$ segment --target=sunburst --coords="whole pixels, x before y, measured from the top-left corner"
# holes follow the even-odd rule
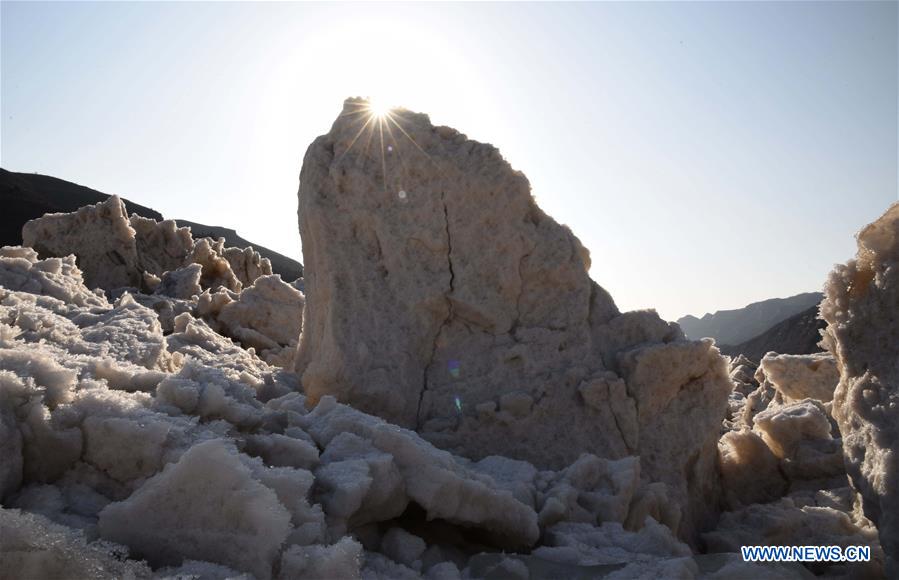
[[[368,104],[367,108],[370,115],[377,118],[382,119],[390,116],[390,113],[395,107],[384,100],[376,97],[373,97],[368,99]]]
[[[383,99],[370,97],[362,105],[348,114],[357,116],[361,125],[348,146],[337,160],[339,164],[365,133],[365,141],[362,156],[367,158],[370,145],[374,142],[379,151],[373,152],[378,158],[382,173],[384,190],[388,191],[389,158],[395,156],[402,168],[399,175],[400,187],[398,195],[401,201],[406,201],[407,192],[403,185],[402,175],[407,172],[407,164],[403,154],[402,137],[414,146],[413,150],[422,154],[433,164],[433,159],[412,137],[402,126],[403,116],[400,110]],[[394,133],[392,126],[399,130],[401,139]]]

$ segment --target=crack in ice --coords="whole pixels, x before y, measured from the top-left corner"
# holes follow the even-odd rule
[[[447,314],[434,336],[432,343],[431,353],[423,372],[423,383],[418,402],[416,414],[416,428],[421,429],[423,420],[422,413],[423,398],[429,387],[429,381],[428,376],[436,356],[438,340],[443,331],[453,318],[453,305],[450,296],[454,292],[455,274],[452,261],[452,239],[450,230],[447,205],[445,199],[445,192],[441,192],[441,200],[443,208],[444,221],[447,244],[447,263],[450,276],[449,283],[449,289],[444,295],[447,305]]]

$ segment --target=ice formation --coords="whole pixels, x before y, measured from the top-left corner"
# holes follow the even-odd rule
[[[808,564],[814,572],[828,576],[877,577],[882,576],[885,557],[874,524],[856,509],[846,475],[841,428],[832,416],[834,391],[840,379],[835,358],[827,352],[805,355],[781,355],[769,352],[757,366],[743,357],[731,361],[731,377],[735,384],[731,398],[731,418],[725,422],[725,430],[719,442],[720,462],[726,510],[715,529],[702,534],[707,547],[710,551],[738,551],[741,545],[785,545],[870,546],[872,561],[865,563],[845,564],[830,562]]]
[[[643,476],[669,485],[670,499],[683,509],[682,536],[687,537],[713,517],[719,485],[715,466],[717,429],[723,419],[731,386],[724,361],[710,342],[686,341],[678,327],[662,320],[653,311],[620,313],[609,295],[588,277],[589,254],[572,232],[539,210],[524,174],[514,171],[493,146],[471,141],[451,128],[432,126],[427,116],[403,110],[380,122],[394,129],[384,163],[356,138],[371,119],[363,102],[350,99],[328,134],[317,139],[306,152],[300,181],[299,220],[304,252],[306,313],[296,367],[312,403],[326,395],[419,432],[437,446],[476,459],[497,454],[531,462],[541,468],[560,469],[586,452],[613,459],[640,454]]]
[[[846,468],[854,489],[859,493],[864,513],[878,528],[882,545],[887,555],[887,573],[899,576],[899,319],[899,204],[894,204],[886,213],[857,234],[858,252],[856,258],[834,268],[825,287],[825,297],[821,312],[827,323],[824,342],[836,358],[840,371],[840,381],[833,398],[833,412],[842,432]]]
[[[588,257],[575,237],[535,207],[523,176],[510,170],[495,150],[404,111],[393,113],[415,145],[395,130],[388,164],[373,163],[347,142],[355,115],[345,115],[307,153],[300,200],[308,280],[290,285],[271,275],[253,251],[224,249],[222,242],[192,239],[187,229],[126,214],[117,198],[72,214],[47,216],[28,224],[35,246],[0,249],[0,577],[50,577],[243,579],[352,578],[806,578],[812,572],[837,577],[879,577],[895,560],[895,418],[888,404],[895,396],[896,210],[860,235],[861,258],[833,274],[825,306],[831,355],[767,356],[757,365],[742,357],[727,363],[709,341],[690,341],[651,311],[620,314],[606,293],[587,277]],[[869,563],[750,564],[737,553],[744,544],[868,545],[873,553]],[[503,251],[477,251],[490,243]]]
[[[213,327],[221,333],[238,341],[246,348],[253,348],[269,361],[277,361],[282,366],[291,366],[303,324],[304,295],[292,285],[284,283],[278,275],[265,275],[257,277],[252,285],[237,293],[222,288],[214,294],[207,291],[199,296],[197,310],[202,317],[212,323]]]
[[[136,215],[128,217],[125,206],[118,196],[112,196],[104,202],[84,207],[73,213],[49,214],[26,223],[22,233],[24,245],[35,249],[41,257],[63,257],[75,253],[87,286],[112,290],[128,287],[145,290],[153,288],[165,274],[193,264],[201,264],[201,283],[203,288],[224,287],[237,292],[260,276],[272,274],[270,261],[251,249],[225,248],[223,240],[204,238],[194,241],[188,227],[178,227],[174,220],[158,221]]]
[[[48,578],[63,568],[95,576],[198,574],[203,579],[245,574],[255,577],[457,577],[472,570],[548,570],[556,573],[609,565],[615,570],[685,570],[698,575],[690,548],[673,535],[682,514],[669,503],[665,484],[642,481],[639,458],[605,459],[586,454],[561,471],[539,470],[527,462],[496,456],[474,461],[440,450],[414,433],[323,396],[310,412],[294,375],[270,366],[186,311],[176,316],[170,333],[164,333],[156,313],[124,293],[113,303],[86,288],[72,257],[40,259],[28,248],[4,248],[0,254],[0,412],[4,434],[0,527],[17,530],[0,538],[4,566]],[[491,560],[478,553],[523,550],[519,556]]]
[[[87,286],[119,294],[128,289],[137,302],[156,311],[165,330],[171,332],[176,315],[187,312],[203,319],[221,334],[237,341],[246,348],[254,348],[267,361],[285,367],[292,366],[302,326],[304,299],[301,292],[272,273],[269,261],[253,249],[225,247],[223,239],[192,239],[190,228],[177,226],[173,220],[158,221],[135,215],[128,218],[125,206],[116,195],[106,201],[68,214],[49,214],[27,223],[23,229],[23,239],[44,257],[53,256],[63,257],[74,254]]]
[[[834,390],[839,379],[839,374],[834,357],[828,353],[820,353],[808,355],[795,355],[770,353],[761,360],[760,365],[766,377],[785,402],[789,402],[812,398],[826,403],[832,400]]]

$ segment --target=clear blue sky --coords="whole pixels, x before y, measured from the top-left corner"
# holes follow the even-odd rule
[[[302,157],[310,141],[327,131],[347,95],[373,95],[432,115],[432,120],[498,146],[513,166],[527,173],[539,204],[559,221],[568,224],[593,253],[592,276],[611,292],[622,309],[654,307],[665,317],[739,307],[752,301],[819,289],[832,265],[854,255],[854,233],[897,199],[897,3],[817,2],[383,5],[375,4],[200,3],[2,3],[0,166],[10,170],[50,174],[151,206],[168,216],[233,227],[245,237],[299,259],[295,196]]]

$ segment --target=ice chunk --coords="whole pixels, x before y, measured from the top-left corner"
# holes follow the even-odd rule
[[[780,458],[790,457],[794,455],[801,441],[806,440],[831,440],[831,425],[825,411],[819,402],[809,399],[800,402],[764,411],[755,416],[755,422],[756,428],[773,453]]]
[[[778,459],[758,434],[746,429],[741,431],[730,431],[719,440],[720,464],[726,499],[731,507],[737,507],[754,503],[763,503],[777,499],[783,496],[787,489],[788,483],[780,471]]]
[[[349,432],[369,442],[375,449],[391,455],[404,481],[407,495],[427,511],[429,518],[440,518],[465,525],[477,525],[495,533],[497,539],[513,544],[532,545],[539,536],[536,513],[532,508],[518,501],[507,491],[499,489],[495,482],[488,476],[474,472],[447,452],[436,449],[413,432],[400,428],[336,402],[329,397],[322,400],[312,413],[296,418],[325,450],[323,457],[328,454],[328,446],[340,433]]]
[[[139,264],[134,230],[129,223],[124,204],[118,196],[112,196],[103,202],[83,207],[75,212],[50,214],[27,222],[22,229],[23,244],[35,249],[44,257],[65,256],[71,253],[78,255],[78,264],[84,275],[85,282],[90,288],[98,287],[109,290],[122,287],[140,287],[142,269]]]
[[[154,566],[179,564],[185,559],[205,560],[224,564],[237,570],[248,572],[261,579],[271,578],[273,562],[290,530],[290,514],[281,504],[272,490],[255,480],[234,449],[222,441],[213,440],[196,445],[183,455],[177,463],[167,465],[163,471],[149,480],[125,501],[110,504],[100,512],[99,524],[102,537],[130,546],[137,555],[148,559]]]
[[[795,355],[768,353],[761,361],[761,367],[767,378],[782,395],[785,402],[794,402],[809,398],[825,402],[832,401],[833,393],[839,380],[839,372],[834,357],[828,353],[822,353],[807,355]]]
[[[825,298],[821,308],[822,316],[828,324],[823,342],[834,356],[841,371],[840,382],[834,394],[833,413],[841,430],[846,469],[853,485],[860,495],[865,515],[878,526],[883,547],[887,554],[887,575],[899,576],[899,363],[899,321],[899,204],[893,204],[884,215],[864,228],[858,235],[858,252],[856,258],[834,268],[825,287]]]

